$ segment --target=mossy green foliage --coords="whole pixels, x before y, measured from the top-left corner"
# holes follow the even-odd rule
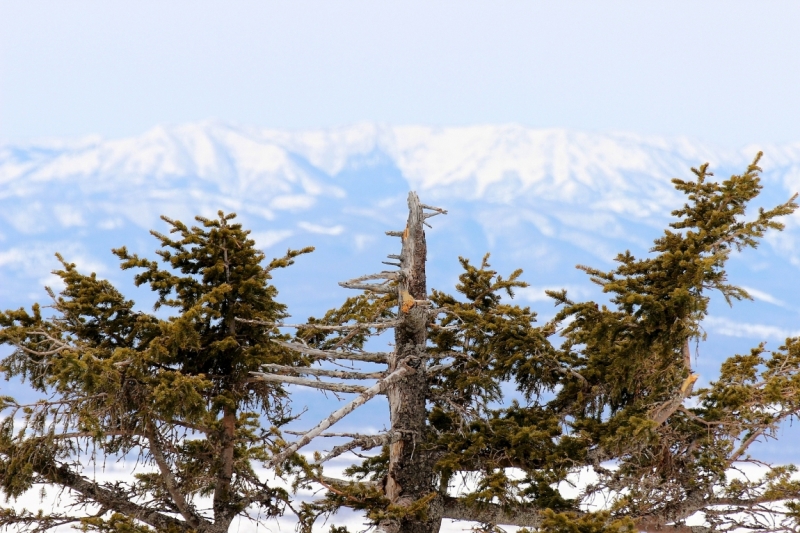
[[[704,509],[713,528],[730,528],[732,512],[747,518],[750,530],[770,530],[765,520],[783,520],[781,527],[798,528],[800,488],[793,466],[776,466],[761,480],[728,479],[731,466],[748,458],[749,444],[772,435],[800,410],[800,340],[793,337],[772,353],[761,346],[723,362],[718,379],[695,391],[689,349],[703,337],[702,323],[714,293],[731,303],[749,296],[727,279],[726,264],[732,253],[756,246],[767,231],[782,229],[779,219],[798,208],[793,200],[751,216],[746,211],[761,189],[757,158],[743,174],[716,181],[705,166],[695,169],[692,181],[673,180],[687,201],[645,258],[619,253],[612,271],[580,266],[608,297],[605,302],[575,301],[564,291],[549,291],[557,310],[555,318],[540,324],[533,310],[507,301],[526,284],[519,271],[500,277],[485,258],[477,265],[461,258],[462,271],[454,293],[431,290],[428,344],[420,349],[427,374],[425,433],[413,436],[414,457],[434,469],[437,484],[417,493],[423,497],[397,506],[382,491],[389,467],[389,447],[346,470],[347,482],[324,478],[322,466],[295,453],[278,471],[295,475],[295,489],[319,482],[328,489],[323,500],[295,504],[302,532],[309,533],[318,516],[346,507],[364,511],[369,520],[402,522],[411,515],[423,522],[453,501],[452,488],[461,487],[457,508],[475,510],[483,531],[499,531],[490,516],[522,517],[547,533],[630,533],[644,522],[657,525],[677,521]],[[167,319],[139,311],[108,282],[79,272],[66,261],[58,273],[65,285],[46,316],[39,307],[0,313],[0,341],[16,347],[0,368],[8,376],[20,376],[49,400],[23,407],[11,398],[0,399],[6,417],[0,427],[0,487],[7,496],[18,496],[40,481],[58,484],[88,448],[98,456],[136,454],[147,465],[156,461],[148,442],[156,428],[180,494],[214,496],[214,518],[221,525],[249,505],[259,505],[264,516],[279,514],[290,495],[256,480],[252,467],[286,444],[277,429],[291,418],[291,399],[280,386],[249,379],[262,364],[307,365],[310,361],[270,341],[282,337],[272,325],[287,315],[270,282],[270,270],[289,265],[302,250],[263,266],[263,256],[229,214],[192,228],[166,218],[176,238],[155,233],[161,244],[160,261],[141,259],[123,248],[115,251],[125,269],[139,269],[134,279],[158,292],[158,306],[171,307],[175,315]],[[382,328],[366,327],[335,330],[316,327],[398,320],[396,296],[365,292],[299,329],[294,340],[319,349],[359,351]],[[158,473],[140,473],[132,484],[120,484],[127,499],[147,496],[153,508],[176,515],[174,491]],[[119,512],[82,520],[80,527],[106,532],[143,533],[143,522]],[[589,513],[579,499],[561,492],[574,474],[591,470],[598,476],[581,495],[606,499],[607,509]],[[57,518],[4,510],[1,524],[53,524]],[[760,515],[761,504],[788,500],[782,515]],[[180,522],[160,529],[187,528]],[[347,531],[334,523],[333,533]]]
[[[746,484],[725,479],[731,464],[747,458],[745,449],[756,438],[774,434],[779,425],[798,412],[800,397],[800,341],[793,339],[771,354],[758,347],[748,356],[734,356],[724,363],[718,380],[705,389],[692,392],[685,350],[703,338],[702,323],[714,292],[730,303],[749,297],[746,292],[728,281],[725,266],[732,252],[756,247],[766,231],[783,229],[779,219],[797,209],[794,199],[749,217],[747,209],[761,190],[759,155],[743,174],[716,181],[705,165],[694,170],[693,181],[673,180],[676,188],[687,196],[685,206],[672,212],[676,219],[642,259],[627,251],[616,256],[617,267],[609,271],[580,266],[608,296],[607,303],[573,301],[565,291],[548,291],[558,309],[554,319],[538,325],[534,311],[505,300],[525,285],[518,270],[506,278],[491,269],[486,256],[479,266],[461,258],[462,272],[454,296],[435,289],[430,296],[435,316],[429,329],[428,365],[450,364],[449,368],[429,375],[428,434],[417,446],[435,458],[441,495],[450,487],[472,486],[460,499],[471,506],[500,505],[507,513],[534,508],[542,510],[541,532],[634,532],[634,518],[661,521],[681,520],[687,504],[700,509],[722,489],[754,498],[767,493],[791,500],[800,497],[800,486],[781,469],[772,478]],[[614,498],[610,510],[587,514],[578,501],[561,495],[569,474],[593,467],[600,477],[588,491]],[[386,451],[349,470],[356,480],[380,480],[386,471]],[[664,424],[655,422],[653,412],[677,398],[679,403]],[[364,506],[346,499],[347,487],[339,487],[335,503],[355,507]],[[524,401],[504,401],[504,391],[512,385]],[[693,408],[680,407],[682,390],[688,390]],[[358,316],[352,299],[338,312]]]
[[[175,488],[188,499],[195,495],[214,496],[214,515],[207,519],[225,522],[253,503],[266,515],[280,514],[288,494],[259,482],[253,468],[270,457],[276,428],[290,419],[285,391],[279,386],[253,380],[250,372],[259,370],[262,364],[306,365],[297,355],[271,342],[282,337],[276,328],[246,321],[273,323],[286,317],[286,307],[276,300],[277,291],[271,283],[271,270],[290,265],[297,255],[311,250],[290,251],[286,257],[265,264],[264,256],[240,224],[232,223],[235,215],[220,213],[217,219],[200,218],[194,227],[166,218],[171,236],[153,232],[160,244],[159,261],[143,259],[123,248],[115,250],[123,269],[135,269],[135,284],[148,286],[158,294],[156,306],[170,308],[172,315],[166,319],[137,308],[108,281],[82,272],[59,256],[63,267],[56,272],[66,287],[57,295],[51,292],[50,312],[43,314],[41,306],[0,313],[0,342],[14,346],[14,352],[2,360],[0,368],[7,378],[18,376],[46,399],[23,407],[10,397],[2,398],[0,406],[5,417],[0,426],[0,489],[7,497],[17,497],[41,481],[58,484],[63,468],[80,473],[79,463],[88,459],[103,463],[123,458],[138,462],[139,473],[131,483],[120,481],[115,490],[127,498],[147,497],[145,507],[162,512],[176,512],[174,500],[156,463],[155,442],[174,476]],[[117,513],[108,518],[97,518],[82,522],[84,529],[138,533],[143,528]]]

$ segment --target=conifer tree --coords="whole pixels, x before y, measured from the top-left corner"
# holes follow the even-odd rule
[[[608,302],[575,301],[564,291],[548,292],[559,309],[554,318],[540,325],[533,310],[507,301],[523,283],[519,269],[505,277],[492,270],[487,256],[477,265],[461,258],[462,272],[454,293],[427,289],[425,220],[446,211],[425,205],[411,192],[407,227],[386,233],[400,239],[400,253],[390,256],[392,269],[341,283],[363,292],[322,316],[294,326],[282,322],[285,312],[268,282],[270,269],[290,263],[297,251],[265,268],[246,233],[224,216],[191,229],[169,219],[180,240],[160,236],[169,270],[118,249],[124,268],[143,268],[135,279],[159,292],[159,304],[173,306],[179,314],[168,320],[139,312],[105,281],[81,275],[67,262],[59,273],[67,287],[53,302],[54,315],[45,317],[38,307],[0,314],[1,340],[16,347],[1,367],[7,375],[21,376],[51,399],[26,408],[5,397],[5,412],[25,412],[22,429],[7,415],[0,436],[0,479],[4,493],[16,496],[39,481],[68,488],[95,514],[80,521],[84,528],[106,531],[223,531],[249,506],[259,506],[270,516],[291,503],[307,533],[321,516],[345,508],[361,510],[378,533],[437,533],[444,518],[476,522],[485,533],[506,525],[553,533],[633,532],[637,529],[708,532],[745,527],[757,532],[800,529],[800,485],[791,466],[772,466],[761,480],[731,479],[730,469],[749,460],[750,445],[771,435],[800,410],[800,339],[791,338],[771,353],[762,345],[725,361],[709,387],[697,390],[692,347],[700,338],[712,293],[732,303],[749,295],[728,281],[725,264],[732,253],[756,246],[767,231],[783,228],[778,219],[796,210],[794,199],[748,218],[747,208],[761,189],[757,160],[742,174],[717,182],[703,165],[691,181],[673,180],[687,201],[644,259],[623,252],[611,271],[580,266],[603,289]],[[287,383],[356,396],[305,432],[282,431],[291,401],[281,387]],[[99,484],[82,475],[76,462],[89,444],[101,454],[137,454],[160,473],[142,475],[131,483]],[[329,428],[379,394],[388,398],[388,430],[381,434],[343,434]],[[261,461],[297,486],[325,487],[323,498],[304,502],[256,478],[252,465]],[[5,512],[0,523],[50,527],[71,519],[66,516]],[[356,450],[374,450],[336,479],[325,474],[325,463]],[[394,343],[381,353],[367,350],[368,339],[393,328]],[[348,439],[324,453],[306,454],[308,444],[328,436]],[[683,522],[696,512],[704,513],[708,526],[689,528]],[[566,487],[576,473],[595,479],[568,493]],[[196,509],[197,495],[213,499],[210,511]],[[279,334],[279,327],[295,328],[292,336]],[[348,370],[331,364],[345,362],[357,366]],[[347,531],[334,521],[332,533]]]
[[[15,498],[37,485],[53,486],[70,494],[76,505],[51,513],[4,508],[0,514],[0,529],[42,531],[65,524],[100,532],[227,532],[234,518],[253,508],[266,517],[281,515],[289,501],[287,492],[260,479],[255,468],[270,457],[276,436],[269,428],[282,426],[289,418],[285,391],[278,385],[254,379],[250,373],[269,363],[304,364],[299,356],[271,341],[281,338],[277,330],[236,320],[280,321],[286,314],[285,306],[275,301],[277,290],[269,283],[271,270],[290,265],[302,249],[263,266],[264,257],[239,224],[229,223],[236,216],[219,214],[218,220],[199,218],[200,227],[191,227],[164,217],[176,239],[154,232],[161,244],[160,263],[130,254],[125,248],[115,250],[123,269],[140,269],[134,278],[137,285],[149,285],[158,295],[156,307],[169,307],[176,313],[167,320],[139,310],[106,280],[79,273],[74,265],[61,259],[62,269],[56,272],[65,286],[59,295],[48,289],[52,300],[49,310],[36,305],[29,311],[22,309],[0,313],[0,340],[15,349],[0,365],[5,377],[19,377],[44,398],[26,406],[7,396],[0,399],[0,489],[6,497]],[[100,483],[92,472],[123,457],[137,464],[135,477]],[[271,421],[265,429],[260,426],[262,417]]]
[[[455,295],[426,290],[424,220],[445,211],[422,204],[412,192],[406,229],[386,233],[401,238],[401,254],[392,256],[397,270],[364,276],[341,285],[366,291],[299,329],[289,348],[323,360],[380,361],[388,366],[374,387],[350,390],[361,395],[331,415],[272,459],[274,466],[291,459],[304,463],[305,479],[328,488],[326,499],[305,506],[305,532],[319,515],[345,507],[364,511],[379,533],[436,533],[444,518],[478,522],[487,533],[508,524],[546,532],[628,532],[637,530],[724,531],[744,527],[757,532],[800,529],[800,485],[793,466],[772,466],[760,480],[730,479],[730,468],[755,459],[747,454],[752,443],[775,434],[779,426],[797,415],[800,404],[800,339],[792,338],[771,354],[761,345],[746,355],[734,355],[723,363],[718,379],[696,391],[691,346],[700,338],[711,294],[717,293],[729,303],[749,297],[744,290],[728,282],[725,266],[731,253],[754,247],[768,230],[783,229],[778,219],[795,211],[794,198],[747,221],[745,210],[761,189],[758,158],[742,174],[716,182],[704,164],[690,181],[673,180],[688,200],[646,258],[636,258],[629,252],[618,255],[612,271],[580,266],[610,299],[606,304],[572,301],[564,290],[548,292],[560,310],[553,319],[539,326],[532,310],[503,301],[524,285],[517,270],[505,278],[492,271],[486,257],[478,266],[462,258],[463,271]],[[388,396],[390,430],[380,435],[347,435],[351,440],[305,462],[293,454],[319,436],[344,436],[326,429],[376,394]],[[350,468],[343,480],[324,476],[323,463],[352,449],[382,450]],[[363,352],[365,340],[389,327],[395,328],[394,348],[386,353]],[[574,495],[564,493],[572,475],[591,472],[597,478]],[[304,368],[275,368],[263,378],[282,383],[283,374],[307,372]],[[704,513],[708,526],[689,528],[681,524],[696,512]],[[513,384],[521,400],[504,401],[503,384]],[[586,504],[602,502],[601,510],[590,512]],[[375,376],[351,373],[347,379]]]

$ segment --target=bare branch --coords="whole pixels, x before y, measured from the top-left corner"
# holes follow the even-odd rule
[[[684,381],[682,385],[672,398],[661,404],[651,411],[651,419],[655,421],[659,425],[664,423],[682,404],[685,399],[690,396],[693,389],[694,384],[698,378],[698,374],[690,374]]]
[[[66,345],[57,347],[51,350],[45,351],[38,351],[28,348],[21,344],[16,344],[16,343],[12,345],[18,349],[29,355],[44,357],[56,354],[68,348]]]
[[[396,289],[387,283],[374,284],[366,283],[339,282],[339,285],[344,288],[362,290],[380,294],[393,294]]]
[[[441,208],[420,203],[419,205],[423,208],[426,209],[437,212],[435,214],[448,214],[448,211],[442,208]],[[434,216],[434,214],[430,214],[428,215],[430,216]]]
[[[44,464],[38,464],[34,468],[47,482],[71,489],[83,497],[95,502],[105,508],[110,509],[143,522],[159,530],[165,530],[185,531],[192,529],[185,523],[173,517],[130,501],[127,494],[102,486],[79,475],[64,465]]]
[[[376,447],[385,445],[391,442],[393,434],[390,432],[385,434],[373,435],[362,435],[343,445],[334,447],[331,451],[319,460],[318,464],[323,463],[354,449],[359,448],[363,450],[368,450]]]
[[[348,480],[344,480],[327,476],[322,476],[316,479],[318,482],[333,486],[340,487],[345,487],[353,485],[359,485],[378,488],[380,482],[372,481],[359,481],[355,482]]]
[[[342,438],[342,437],[349,438],[363,438],[374,437],[377,435],[372,435],[353,433],[333,433],[329,432],[327,433],[322,433],[317,436],[321,437]],[[304,435],[309,431],[301,431],[285,430],[284,433],[289,434],[300,436]]]
[[[138,436],[140,437],[145,436],[141,433],[133,430],[129,431],[123,430],[105,431],[105,430],[99,433],[91,432],[71,432],[49,435],[46,437],[56,440],[65,439],[88,438],[93,438],[91,439],[119,436]]]
[[[147,430],[148,434],[147,437],[150,444],[150,451],[159,469],[166,488],[177,508],[188,524],[193,528],[197,529],[206,521],[196,514],[192,506],[188,503],[180,489],[161,449],[161,447],[154,424],[150,422]]]
[[[339,285],[345,288],[365,290],[380,293],[390,294],[396,291],[390,282],[399,279],[399,273],[395,271],[385,271],[375,274],[371,274],[352,279],[344,282],[339,282]],[[387,281],[379,284],[363,283],[369,280],[379,280],[382,279]]]
[[[304,324],[289,324],[274,322],[235,318],[235,320],[240,322],[281,328],[285,327],[302,329],[303,328],[314,329],[328,331],[335,331],[357,329],[384,329],[393,327],[397,325],[398,321],[394,320],[370,323],[346,324],[340,325]]]
[[[343,352],[331,350],[323,350],[312,348],[302,344],[293,343],[273,340],[273,342],[290,349],[310,356],[316,359],[325,359],[329,360],[336,359],[353,360],[365,362],[388,363],[390,354],[379,352]]]
[[[523,508],[511,509],[492,503],[481,503],[477,505],[466,503],[462,499],[445,496],[444,503],[443,517],[456,520],[472,521],[487,524],[519,526],[538,528],[541,522],[540,509],[528,505]]]
[[[261,367],[276,372],[283,372],[304,375],[308,375],[330,377],[342,379],[381,379],[387,376],[386,372],[378,372],[368,373],[349,371],[330,370],[304,367],[295,367],[273,364],[265,364]]]
[[[282,452],[274,457],[269,463],[268,467],[273,468],[284,461],[292,454],[309,443],[316,437],[351,412],[385,390],[387,386],[394,382],[399,380],[406,376],[415,372],[411,367],[406,366],[402,366],[383,379],[365,391],[351,402],[333,413],[321,422],[314,428]]]
[[[284,376],[258,372],[250,372],[251,375],[256,376],[252,379],[263,381],[304,386],[324,390],[329,390],[334,392],[347,393],[363,393],[368,390],[365,386],[351,385],[318,381],[291,376]]]
[[[345,283],[358,283],[370,280],[378,280],[382,279],[386,280],[391,281],[398,279],[399,275],[398,271],[383,271],[378,273],[365,275],[349,280],[345,282],[340,282],[340,284]]]
[[[670,524],[669,525],[661,523],[655,520],[642,519],[642,520],[637,521],[637,529],[644,533],[710,533],[714,531],[714,529],[703,526],[693,526]]]
[[[443,364],[433,365],[427,368],[426,372],[430,374],[442,371],[451,367],[455,364],[455,361],[452,362]]]

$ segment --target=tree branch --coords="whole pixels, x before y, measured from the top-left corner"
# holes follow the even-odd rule
[[[358,448],[364,450],[368,450],[376,447],[385,445],[390,443],[392,439],[392,432],[378,435],[371,435],[362,436],[342,445],[336,446],[316,463],[321,464],[352,450]]]
[[[390,282],[399,279],[399,272],[393,272],[386,271],[378,273],[366,275],[343,282],[339,282],[340,286],[345,288],[366,290],[378,293],[390,294],[394,293],[396,289],[392,286]],[[363,283],[369,280],[375,280],[377,279],[384,279],[388,281],[379,284]]]
[[[195,513],[192,507],[186,500],[179,488],[172,472],[161,449],[154,423],[148,422],[147,437],[150,444],[150,450],[160,472],[166,488],[177,508],[188,524],[193,528],[197,529],[200,525],[205,525],[206,521]]]
[[[285,323],[235,318],[235,320],[240,322],[281,328],[282,327],[316,329],[326,331],[336,331],[356,329],[368,329],[372,328],[379,329],[384,329],[396,326],[399,322],[395,320],[371,323],[364,323],[337,325],[306,324],[285,324]]]
[[[444,502],[443,518],[458,520],[479,522],[484,524],[518,526],[537,528],[541,525],[540,509],[530,506],[511,510],[499,505],[491,503],[469,504],[462,499],[445,496]]]
[[[757,429],[746,439],[742,442],[738,449],[730,456],[726,464],[727,467],[729,467],[741,457],[746,451],[765,431],[767,428],[766,426]]]
[[[257,372],[250,372],[251,375],[256,376],[252,379],[263,381],[304,386],[317,389],[343,393],[362,393],[369,389],[365,387],[357,385],[352,385],[312,380],[291,376],[286,376]]]
[[[106,488],[79,475],[64,465],[50,465],[40,464],[35,466],[36,471],[49,483],[62,486],[70,489],[106,508],[110,509],[145,523],[161,531],[175,530],[180,531],[187,531],[193,528],[186,523],[166,514],[161,513],[130,501],[127,494]]]
[[[57,440],[62,439],[85,438],[100,438],[120,436],[138,436],[142,438],[143,434],[137,431],[131,430],[130,431],[124,430],[115,430],[111,431],[102,431],[98,433],[92,432],[69,432],[51,435],[47,435],[47,438]]]
[[[302,344],[273,340],[273,342],[297,352],[311,356],[317,359],[336,359],[353,360],[365,362],[388,363],[390,354],[379,352],[342,352],[334,350],[323,350],[312,348]]]
[[[342,379],[381,379],[386,377],[386,372],[377,372],[369,373],[350,371],[329,370],[323,369],[304,367],[296,367],[274,364],[265,364],[261,367],[276,372],[284,372],[304,375],[308,375],[330,377]]]
[[[407,375],[415,373],[414,369],[407,366],[402,366],[393,372],[385,378],[366,390],[351,402],[330,415],[296,442],[277,455],[269,462],[268,467],[273,468],[284,461],[292,454],[301,448],[305,446],[331,426],[351,412],[385,390],[387,386],[401,379]]]
[[[684,381],[681,387],[673,397],[655,408],[651,413],[651,418],[659,425],[663,424],[682,404],[685,399],[691,395],[694,384],[698,378],[698,374],[690,374]]]

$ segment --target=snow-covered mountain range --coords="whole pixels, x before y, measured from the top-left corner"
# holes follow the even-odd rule
[[[190,222],[195,215],[214,216],[218,210],[236,213],[269,257],[280,255],[288,247],[317,246],[317,251],[276,276],[275,283],[297,319],[321,314],[348,294],[335,282],[382,269],[385,254],[396,252],[397,243],[383,232],[403,228],[407,191],[416,190],[424,202],[448,209],[449,215],[432,219],[428,232],[430,286],[452,291],[460,255],[479,261],[484,252],[492,252],[492,264],[503,273],[521,267],[532,287],[520,293],[519,299],[547,316],[554,310],[543,294],[544,288],[567,287],[575,297],[602,297],[574,264],[611,267],[614,255],[627,249],[643,255],[669,221],[669,212],[684,202],[669,182],[671,178],[692,178],[690,167],[708,162],[719,177],[744,170],[758,150],[762,150],[765,188],[760,205],[775,205],[800,189],[800,144],[723,149],[686,139],[531,129],[514,125],[442,128],[364,124],[329,130],[294,132],[242,127],[214,121],[156,128],[134,138],[107,140],[96,138],[47,140],[0,145],[0,308],[9,308],[44,300],[43,284],[56,285],[54,251],[88,271],[109,278],[145,307],[153,300],[146,289],[132,289],[129,272],[120,272],[109,249],[122,245],[152,258],[156,243],[147,230],[165,230],[160,214]],[[731,281],[745,286],[757,300],[728,309],[724,304],[714,306],[708,324],[709,341],[700,345],[699,370],[709,380],[721,358],[766,340],[776,348],[784,337],[800,330],[800,283],[796,282],[800,256],[800,217],[791,217],[784,233],[771,235],[760,249],[737,256],[731,263]]]

